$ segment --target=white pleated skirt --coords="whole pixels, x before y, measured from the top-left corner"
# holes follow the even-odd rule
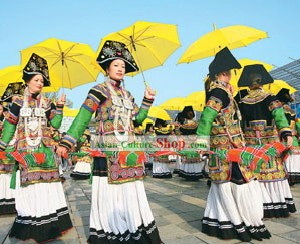
[[[93,243],[108,243],[107,240],[118,242],[124,241],[126,244],[126,241],[132,242],[132,240],[142,243],[160,243],[160,239],[154,217],[149,205],[145,191],[144,185],[142,180],[136,180],[136,181],[119,184],[109,184],[107,177],[93,176],[92,189],[92,201],[90,219],[90,237],[88,242]]]
[[[90,177],[91,171],[91,164],[83,161],[78,161],[75,165],[75,166],[70,176],[74,178],[75,179],[86,179]]]
[[[183,162],[181,166],[181,170],[179,175],[184,178],[188,180],[197,180],[204,177],[202,170],[204,166],[204,161],[200,161],[202,162],[190,163],[185,163]]]
[[[296,208],[293,199],[289,184],[287,179],[282,179],[284,180],[269,182],[260,182],[260,186],[263,198],[264,216],[265,218],[280,217],[288,217],[290,213],[296,212]]]
[[[269,238],[270,234],[266,228],[262,220],[263,216],[263,210],[262,197],[258,181],[252,181],[249,183],[238,185],[230,182],[219,184],[212,182],[208,196],[204,216],[202,220],[202,232],[212,236],[218,237],[222,239],[239,239],[243,241],[251,241],[251,239],[256,239],[261,240],[265,238]]]
[[[165,163],[161,162],[153,161],[153,178],[172,178],[172,174],[171,170],[169,166],[169,163]]]
[[[293,154],[289,155],[285,163],[286,169],[288,173],[289,177],[289,183],[292,184],[299,183],[300,181],[300,155],[298,152],[297,154]]]
[[[182,157],[178,155],[176,157],[176,161],[174,171],[173,169],[173,174],[180,174],[180,173],[182,169]]]
[[[71,228],[72,225],[63,189],[61,182],[39,183],[32,184],[25,187],[21,187],[20,182],[20,173],[18,170],[17,173],[15,195],[15,199],[17,214],[17,216],[10,233],[10,237],[15,237],[22,240],[33,239],[39,243],[54,239],[62,235],[62,233]]]
[[[0,214],[6,214],[15,213],[15,192],[14,190],[10,188],[11,174],[12,173],[2,173],[4,174],[0,174]]]

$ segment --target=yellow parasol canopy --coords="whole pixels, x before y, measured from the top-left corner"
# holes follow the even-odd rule
[[[208,57],[213,56],[218,52],[225,47],[228,47],[230,50],[241,47],[245,47],[251,43],[267,37],[267,33],[258,29],[242,25],[234,25],[218,29],[214,26],[214,30],[202,36],[192,44],[188,48],[181,57],[177,63],[188,63],[204,58]]]
[[[159,118],[165,120],[172,120],[172,119],[166,110],[164,110],[164,109],[157,106],[151,106],[148,112],[148,117],[157,118]]]
[[[55,87],[62,87],[71,89],[84,84],[95,81],[100,71],[100,67],[97,63],[95,53],[89,45],[87,44],[72,42],[55,38],[51,38],[29,47],[21,51],[21,66],[24,68],[33,52],[47,60],[51,85]]]
[[[161,104],[158,106],[160,107],[167,110],[174,110],[179,111],[183,110],[185,106],[193,106],[193,109],[196,111],[202,111],[203,109],[204,104],[198,99],[191,98],[187,97],[174,97],[176,98],[172,98]]]
[[[76,117],[77,113],[78,115],[79,109],[72,109],[66,106],[64,106],[63,111],[63,116],[66,117]]]
[[[269,84],[264,85],[263,87],[266,91],[270,91],[271,92],[275,95],[283,88],[284,88],[288,89],[290,94],[292,94],[296,92],[297,90],[286,82],[282,80],[274,80],[274,82]]]
[[[126,75],[133,76],[139,73],[152,68],[162,65],[166,60],[176,49],[180,47],[180,43],[177,29],[177,25],[170,24],[151,22],[142,21],[138,21],[130,26],[122,30],[109,34],[102,39],[98,48],[97,52],[97,56],[98,56],[105,42],[108,40],[118,41],[124,43],[132,55],[140,70],[136,72],[127,73]],[[105,70],[101,71],[105,74]]]

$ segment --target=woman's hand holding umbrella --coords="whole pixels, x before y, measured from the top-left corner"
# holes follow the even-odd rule
[[[57,104],[64,105],[66,101],[66,95],[64,94],[63,93],[59,99],[57,99]]]
[[[145,88],[144,96],[148,99],[154,99],[155,94],[156,96],[156,91],[151,88],[150,86],[146,85],[146,90]]]

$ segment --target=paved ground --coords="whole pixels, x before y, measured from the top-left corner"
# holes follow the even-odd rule
[[[156,220],[163,241],[167,244],[188,244],[209,243],[213,244],[224,243],[228,244],[241,243],[239,240],[230,240],[226,241],[211,237],[201,233],[201,220],[205,206],[208,188],[204,179],[197,182],[188,182],[176,175],[171,179],[153,179],[150,172],[144,181],[148,198]],[[74,227],[61,238],[50,243],[85,243],[88,236],[90,204],[91,198],[91,187],[87,181],[73,181],[67,172],[64,186]],[[264,240],[263,243],[275,243],[285,244],[300,243],[300,214],[294,214],[287,218],[265,220],[265,224],[272,234],[271,240]],[[22,242],[6,236],[14,220],[15,215],[0,216],[0,243],[6,243],[27,244],[34,243],[30,241]],[[291,187],[296,206],[300,211],[300,184]],[[251,243],[262,243],[258,241],[254,241]]]

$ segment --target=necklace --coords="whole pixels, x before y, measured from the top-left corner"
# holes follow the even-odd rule
[[[113,120],[114,132],[115,136],[118,141],[128,141],[129,137],[129,134],[131,115],[133,109],[133,105],[131,100],[128,98],[128,94],[127,93],[123,88],[124,87],[120,87],[120,93],[122,98],[119,97],[113,87],[109,79],[108,81],[107,79],[106,83],[109,90],[111,94],[112,102],[112,108],[115,112],[114,121]],[[124,128],[124,132],[122,135],[118,130],[119,125],[120,125]]]
[[[40,145],[42,136],[42,120],[44,120],[46,116],[45,113],[45,109],[42,107],[45,107],[45,101],[42,95],[41,95],[39,104],[34,108],[31,108],[28,103],[29,97],[29,92],[27,87],[24,92],[24,102],[22,107],[20,111],[20,117],[23,118],[24,122],[25,137],[27,144],[28,145],[30,149],[36,149]],[[31,135],[33,134],[37,134],[37,138],[32,138]]]

